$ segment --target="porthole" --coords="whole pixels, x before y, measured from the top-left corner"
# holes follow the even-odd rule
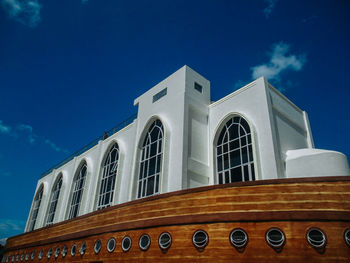
[[[172,241],[171,235],[167,232],[163,232],[159,237],[158,244],[159,242],[159,247],[162,249],[166,250],[166,249],[170,248]]]
[[[151,242],[150,238],[148,234],[144,234],[140,237],[139,242],[139,246],[141,250],[146,251],[149,247]]]
[[[28,261],[29,259],[30,253],[28,251],[25,256],[25,260]]]
[[[80,254],[80,255],[84,255],[86,250],[86,242],[83,242],[79,250]]]
[[[64,245],[63,249],[62,247],[62,252],[61,253],[63,258],[67,255],[68,249],[67,245]]]
[[[50,258],[52,254],[53,250],[52,252],[52,248],[50,248],[47,253],[47,258]]]
[[[209,239],[208,235],[205,231],[201,230],[197,230],[193,235],[193,236],[192,240],[195,247],[200,248],[204,248],[208,243]]]
[[[307,240],[310,245],[316,248],[318,248],[323,247],[326,243],[326,238],[325,234],[319,229],[317,228],[312,228],[308,230],[307,235]]]
[[[34,250],[31,254],[31,260],[34,260],[35,258],[35,252]]]
[[[129,251],[131,247],[132,243],[132,241],[130,237],[129,236],[125,236],[122,241],[122,250],[125,252]]]
[[[344,234],[344,238],[347,245],[350,246],[350,228],[346,229],[348,230],[345,230]]]
[[[76,244],[73,244],[71,248],[71,254],[73,257],[76,253],[76,251],[77,247]]]
[[[55,254],[55,258],[57,258],[59,256],[60,252],[60,247],[56,247],[55,252],[54,256]]]
[[[44,254],[43,250],[40,250],[38,257],[40,259],[44,258],[43,257],[43,252]]]
[[[248,236],[246,232],[243,229],[239,228],[235,228],[230,234],[230,241],[233,246],[237,248],[241,248],[245,246],[247,246],[246,245],[248,241]]]
[[[107,244],[107,248],[108,252],[113,252],[116,246],[116,240],[114,238],[110,238]]]
[[[269,245],[275,248],[279,248],[283,246],[285,241],[285,237],[283,232],[280,229],[276,228],[270,228],[266,233],[266,240]]]
[[[101,240],[97,240],[94,245],[94,252],[97,254],[100,252],[102,244],[101,246]]]

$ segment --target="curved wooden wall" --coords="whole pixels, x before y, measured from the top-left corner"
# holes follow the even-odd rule
[[[96,261],[111,262],[150,262],[155,260],[165,262],[294,262],[350,262],[350,247],[346,245],[343,236],[346,229],[350,227],[350,177],[331,177],[326,178],[291,179],[262,181],[205,187],[164,194],[119,205],[11,238],[7,242],[5,256],[35,251],[36,259],[31,262],[76,262],[92,262]],[[56,260],[53,255],[49,260],[46,256],[48,249],[67,244],[70,248],[73,242],[80,246],[83,241],[87,241],[87,250],[84,256],[74,256],[68,255],[64,258],[60,255]],[[324,231],[327,237],[327,245],[325,251],[317,251],[308,244],[305,237],[307,230],[312,227],[318,227]],[[265,233],[271,227],[279,227],[286,235],[286,243],[282,250],[278,253],[265,242]],[[229,234],[235,227],[241,227],[248,233],[249,242],[244,251],[239,252],[229,243]],[[206,230],[209,235],[209,245],[201,251],[196,249],[192,243],[192,235],[196,229]],[[158,236],[166,230],[172,235],[173,242],[171,248],[166,252],[162,252],[158,245]],[[148,251],[141,251],[138,245],[138,240],[142,233],[148,233],[151,237],[152,243]],[[126,234],[132,238],[133,244],[130,252],[122,252],[121,241]],[[113,253],[106,252],[107,239],[114,236],[117,241],[117,247]],[[96,239],[101,239],[103,246],[99,255],[95,255],[93,248]],[[40,260],[37,257],[40,249],[44,249],[44,258]]]

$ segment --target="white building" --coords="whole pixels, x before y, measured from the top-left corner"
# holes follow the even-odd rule
[[[28,231],[78,216],[105,207],[152,195],[201,186],[240,181],[317,176],[333,176],[350,174],[346,156],[338,152],[315,149],[307,115],[272,86],[262,77],[221,99],[215,102],[210,100],[210,82],[187,66],[186,65],[136,99],[133,104],[138,107],[137,117],[126,126],[104,139],[99,140],[97,144],[52,170],[38,181],[37,187],[26,227]]]

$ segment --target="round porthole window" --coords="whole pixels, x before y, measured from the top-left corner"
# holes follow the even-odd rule
[[[125,252],[129,251],[131,247],[132,243],[131,238],[129,236],[125,236],[122,241],[122,250]]]
[[[38,257],[40,259],[44,258],[43,257],[43,252],[44,254],[43,250],[40,250]]]
[[[243,229],[237,228],[230,233],[230,241],[233,246],[237,248],[241,248],[245,246],[247,246],[246,245],[248,241],[248,236],[246,232]]]
[[[160,248],[166,250],[164,249],[168,249],[171,245],[172,241],[171,235],[167,232],[163,232],[159,237],[158,243]]]
[[[316,248],[318,248],[323,247],[326,243],[326,238],[325,234],[319,229],[317,228],[312,228],[308,230],[307,235],[307,240],[310,245]]]
[[[114,238],[110,238],[107,244],[107,248],[108,252],[113,252],[116,246],[116,240]]]
[[[52,254],[53,250],[52,252],[52,248],[50,248],[47,253],[47,258],[50,258]]]
[[[268,244],[273,247],[276,248],[282,247],[284,245],[285,239],[284,233],[279,229],[277,228],[272,228],[268,230],[266,234],[266,239]]]
[[[61,251],[63,259],[67,254],[68,250],[67,244],[66,246],[65,244],[63,248],[62,249],[62,253]]]
[[[204,248],[208,243],[209,239],[208,235],[205,231],[201,230],[197,230],[193,235],[193,236],[192,240],[195,247],[200,248]]]
[[[76,253],[77,248],[76,244],[73,244],[71,248],[71,254],[73,257]]]
[[[139,242],[139,246],[141,250],[145,251],[149,248],[151,241],[149,235],[145,234],[144,234],[140,237]]]
[[[80,254],[80,255],[84,255],[86,250],[86,242],[83,242],[83,243],[80,248],[79,250]]]
[[[346,229],[348,230],[345,230],[344,234],[344,238],[347,245],[350,246],[350,228]]]
[[[35,254],[34,250],[31,254],[31,260],[34,260],[35,258]]]
[[[94,252],[97,254],[100,252],[102,244],[101,245],[101,240],[96,240],[94,247]]]
[[[60,252],[60,247],[56,247],[55,252],[54,256],[55,254],[55,258],[57,258],[59,256]]]

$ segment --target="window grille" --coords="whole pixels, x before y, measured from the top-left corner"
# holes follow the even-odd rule
[[[62,175],[59,175],[59,177],[55,184],[54,185],[52,190],[49,204],[47,217],[46,221],[46,225],[52,224],[53,223],[56,210],[60,193],[60,191],[62,184]]]
[[[228,120],[222,129],[218,138],[217,144],[215,148],[216,150],[216,161],[217,179],[219,184],[222,184],[234,182],[255,180],[253,153],[250,127],[245,119],[241,117],[235,116]]]
[[[41,185],[35,197],[33,205],[31,218],[29,224],[29,228],[28,226],[29,231],[35,230],[34,229],[37,218],[40,206],[43,194],[43,189],[44,189],[43,185]]]
[[[160,176],[161,172],[162,154],[163,132],[163,126],[160,120],[157,120],[152,123],[146,135],[141,149],[140,156],[139,176],[138,181],[138,192],[137,197],[139,198],[149,196],[160,193],[159,186]]]
[[[110,151],[109,152],[103,165],[101,182],[100,185],[100,190],[98,196],[98,200],[97,209],[100,209],[111,206],[113,200],[116,177],[118,166],[119,153],[119,149],[117,144],[114,144]]]
[[[87,170],[87,166],[85,162],[81,167],[78,174],[75,177],[73,183],[73,189],[71,202],[70,206],[68,219],[70,219],[78,216],[79,212],[79,209],[82,198]]]

